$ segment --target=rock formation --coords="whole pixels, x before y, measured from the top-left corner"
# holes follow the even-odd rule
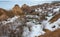
[[[31,11],[31,9],[28,5],[24,4],[24,6],[23,4],[21,8],[24,12],[25,13],[30,13]]]
[[[23,12],[19,6],[19,5],[16,4],[13,8],[12,10],[15,15],[19,15],[23,14]]]
[[[6,13],[7,11],[1,8],[0,9],[0,21],[5,20],[9,17],[6,15]]]

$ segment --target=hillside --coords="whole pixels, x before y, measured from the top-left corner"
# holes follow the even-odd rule
[[[29,6],[25,4],[24,5],[23,4],[21,8],[18,4],[14,5],[14,7],[10,10],[6,10],[2,8],[0,8],[0,36],[5,37],[60,37],[60,2],[55,2],[57,3],[53,2],[55,3],[46,3],[38,5],[33,6]]]

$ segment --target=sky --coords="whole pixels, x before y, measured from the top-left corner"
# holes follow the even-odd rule
[[[60,1],[60,0],[0,0],[0,8],[8,9],[12,9],[16,3],[17,4],[20,6],[23,6],[21,5],[26,4],[30,6],[41,4],[46,3],[51,3],[53,1]]]

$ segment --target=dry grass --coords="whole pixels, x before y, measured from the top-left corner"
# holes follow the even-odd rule
[[[60,37],[60,29],[58,29],[56,30],[53,32],[52,32],[48,30],[47,29],[45,35],[38,36],[41,37]]]

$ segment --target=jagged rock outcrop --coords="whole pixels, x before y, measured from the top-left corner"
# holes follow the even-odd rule
[[[31,11],[31,9],[28,5],[24,4],[24,6],[23,4],[21,8],[24,12],[25,13],[30,13]]]
[[[21,8],[20,9],[19,5],[16,4],[13,8],[12,10],[15,15],[19,15],[23,14],[23,12]]]

